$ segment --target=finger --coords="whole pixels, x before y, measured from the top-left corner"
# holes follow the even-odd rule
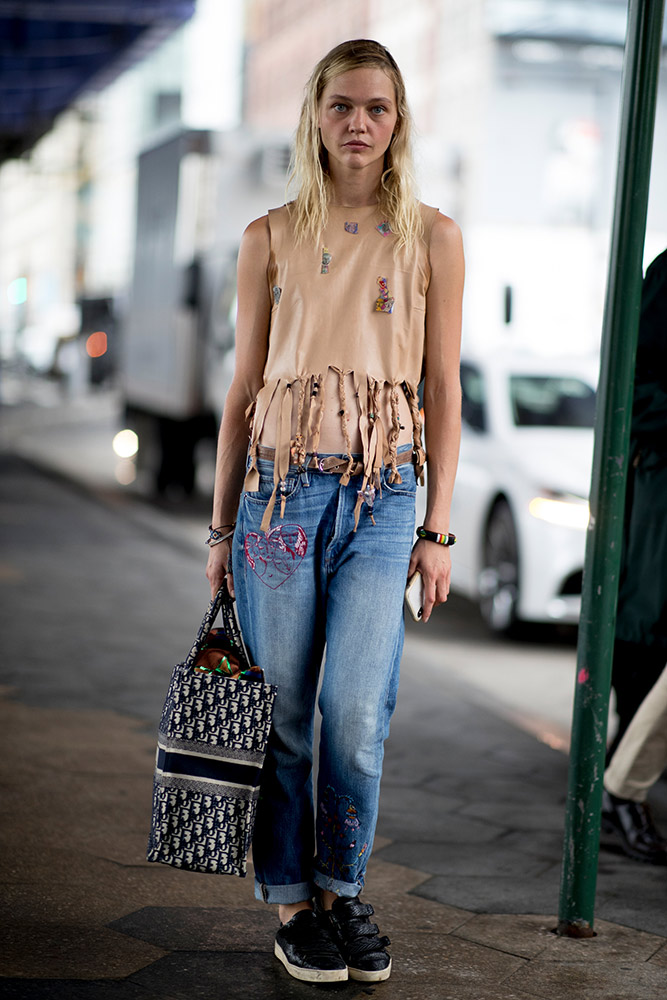
[[[431,580],[425,578],[424,583],[424,595],[422,620],[425,624],[429,620],[432,610],[435,604],[435,586]]]
[[[235,598],[235,594],[233,580],[233,575],[230,571],[226,576],[227,585],[229,593],[232,598]]]

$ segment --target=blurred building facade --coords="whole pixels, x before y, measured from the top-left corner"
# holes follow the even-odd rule
[[[408,4],[393,0],[200,0],[195,17],[143,62],[100,93],[77,102],[28,156],[0,167],[0,351],[7,358],[20,346],[45,365],[54,338],[78,331],[80,302],[112,302],[121,313],[131,284],[134,262],[138,155],[178,129],[197,128],[227,133],[225,157],[231,162],[246,142],[265,144],[255,193],[267,188],[277,203],[282,199],[282,173],[305,82],[315,62],[338,41],[354,36],[373,36],[388,46],[404,72],[417,127],[417,163],[422,198],[458,220],[464,231],[468,267],[464,342],[473,350],[495,345],[552,353],[595,349],[600,333],[615,171],[621,69],[626,13],[626,0],[415,0]],[[646,250],[647,262],[667,244],[667,69],[662,63]],[[234,223],[238,228],[258,210],[241,188],[234,202]]]
[[[546,353],[588,353],[597,349],[601,325],[616,164],[619,102],[627,7],[625,0],[421,0],[405,5],[396,0],[361,0],[353,4],[309,3],[299,0],[249,0],[246,36],[244,116],[250,127],[290,131],[294,128],[305,81],[317,59],[342,39],[368,35],[388,46],[404,73],[417,129],[417,160],[422,198],[458,220],[463,228],[468,266],[463,343],[472,351],[494,345]],[[646,245],[647,263],[667,244],[667,61],[663,58]]]
[[[243,0],[198,0],[195,16],[143,60],[102,89],[81,98],[57,119],[52,130],[21,158],[6,162],[0,169],[0,359],[19,359],[42,372],[60,366],[58,342],[79,332],[84,314],[94,325],[96,301],[103,316],[109,307],[122,314],[133,272],[136,213],[137,164],[140,152],[180,128],[230,129],[238,125],[241,113]]]

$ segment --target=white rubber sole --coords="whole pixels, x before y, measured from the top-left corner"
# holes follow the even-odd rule
[[[363,982],[377,982],[386,980],[390,977],[392,965],[391,959],[386,969],[372,971],[358,970],[348,966],[349,975],[350,979]]]
[[[291,964],[277,940],[274,945],[274,954],[284,966],[287,972],[294,978],[300,981],[318,983],[348,981],[348,968],[337,970],[323,970],[305,969]]]

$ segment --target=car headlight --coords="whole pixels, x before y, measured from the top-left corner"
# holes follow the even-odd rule
[[[528,507],[530,514],[536,518],[558,526],[584,530],[588,527],[590,513],[588,502],[580,497],[561,495],[540,495],[533,498],[529,503]]]

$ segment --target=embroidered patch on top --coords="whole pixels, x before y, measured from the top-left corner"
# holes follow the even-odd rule
[[[272,293],[273,291],[274,304],[278,306],[282,293],[282,289],[278,286],[273,286]]]
[[[332,259],[332,255],[325,246],[322,250],[321,269],[321,274],[329,274],[329,265]]]
[[[293,575],[301,563],[307,551],[307,535],[299,524],[284,524],[271,529],[265,536],[250,531],[244,538],[244,548],[246,559],[250,567],[263,583],[272,589],[277,589]]]
[[[381,235],[385,236],[392,235],[392,231],[388,221],[384,220],[375,227]]]
[[[393,311],[395,301],[393,297],[390,297],[387,285],[387,278],[379,276],[377,280],[380,287],[380,294],[377,299],[375,305],[375,311],[391,314]]]
[[[344,227],[345,231],[351,234],[358,234],[358,222],[344,222]]]

